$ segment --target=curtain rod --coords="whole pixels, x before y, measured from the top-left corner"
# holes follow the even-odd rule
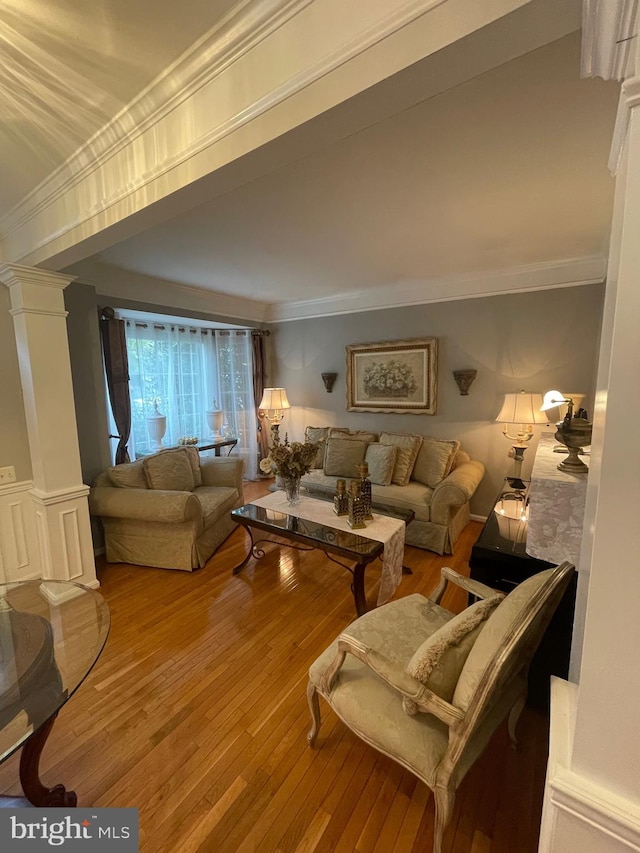
[[[187,332],[194,334],[199,333],[205,335],[216,332],[223,336],[237,335],[241,336],[249,334],[268,335],[271,333],[267,330],[264,332],[259,330],[239,329],[210,329],[176,326],[167,326],[159,324],[151,324],[127,320],[126,321],[127,326],[133,325],[138,328],[153,328],[157,330],[164,330],[169,329],[172,331]]]

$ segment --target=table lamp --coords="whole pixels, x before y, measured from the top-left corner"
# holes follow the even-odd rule
[[[576,474],[588,472],[588,467],[578,456],[584,446],[591,444],[592,432],[592,424],[588,421],[585,409],[581,408],[574,412],[574,400],[556,390],[551,390],[545,393],[541,408],[541,412],[566,404],[568,408],[563,419],[556,423],[556,429],[555,438],[568,449],[568,456],[557,465],[557,469]]]
[[[286,392],[284,388],[265,388],[263,394],[259,409],[265,412],[265,416],[271,423],[272,439],[273,443],[279,443],[279,426],[283,419],[284,415],[284,410],[291,408]]]
[[[522,390],[518,393],[505,393],[502,407],[495,421],[504,423],[503,433],[513,444],[509,455],[514,458],[514,476],[507,478],[514,489],[525,489],[526,487],[521,478],[521,469],[524,453],[527,447],[527,443],[533,436],[533,423],[547,423],[547,418],[541,410],[542,402],[542,395],[538,393],[530,393]],[[509,435],[509,425],[515,425],[519,427],[515,435]]]

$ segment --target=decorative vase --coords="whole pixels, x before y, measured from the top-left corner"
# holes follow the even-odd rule
[[[223,411],[218,408],[216,400],[214,399],[211,409],[207,410],[205,413],[207,424],[212,433],[211,438],[214,441],[223,441],[223,436],[221,432],[224,416]]]
[[[291,477],[289,478],[283,478],[287,504],[293,506],[299,502],[300,496],[300,477]]]
[[[368,478],[369,472],[368,467],[368,463],[364,462],[358,466],[360,477],[359,488],[363,503],[365,520],[373,520],[372,509],[372,486],[371,482]]]
[[[336,483],[336,492],[334,496],[334,512],[339,516],[348,515],[349,509],[349,501],[346,489],[346,481],[343,479],[338,479]]]
[[[365,527],[365,515],[364,502],[359,487],[359,482],[354,480],[350,483],[348,520],[349,526],[353,529],[360,529]]]
[[[158,399],[153,402],[154,410],[152,414],[146,418],[147,428],[151,441],[152,450],[157,451],[162,448],[162,440],[166,431],[166,416],[161,414],[158,409]]]

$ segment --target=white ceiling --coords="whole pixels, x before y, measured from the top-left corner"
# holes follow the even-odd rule
[[[406,284],[478,275],[606,255],[614,184],[606,166],[618,98],[618,84],[580,78],[580,33],[574,33],[431,97],[434,59],[415,65],[321,118],[326,123],[362,112],[371,116],[312,152],[296,155],[294,142],[285,163],[188,212],[114,246],[70,269],[90,281],[92,264],[116,277],[123,269],[170,282],[277,305],[349,294],[363,297],[363,308],[373,293]],[[233,0],[192,0],[178,5],[172,0],[93,0],[56,0],[45,4],[37,0],[0,0],[1,17],[10,23],[7,45],[0,39],[0,75],[14,72],[13,84],[0,86],[0,110],[7,106],[10,121],[0,128],[2,204],[5,211],[186,49],[188,45],[234,5]],[[15,84],[19,44],[35,57],[24,72],[41,86],[41,97],[31,104]],[[67,111],[51,111],[51,90],[69,104]],[[38,51],[51,52],[55,63],[37,63]],[[454,44],[448,60],[451,67],[464,54]],[[385,100],[385,109],[366,111],[376,99]],[[434,60],[446,68],[446,50]]]

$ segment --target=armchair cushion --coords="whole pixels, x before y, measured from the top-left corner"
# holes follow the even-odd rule
[[[369,478],[373,484],[384,486],[390,486],[395,465],[397,449],[394,445],[385,445],[378,443],[371,443],[367,448],[365,456],[365,461],[368,465],[369,471]]]
[[[447,441],[425,436],[417,456],[412,475],[412,479],[434,488],[449,474],[453,466],[455,456],[460,446],[460,442],[456,440]]]
[[[142,461],[141,460],[130,463],[123,463],[112,467],[109,471],[109,479],[114,487],[125,488],[147,489],[148,485]]]
[[[392,433],[382,432],[380,438],[380,443],[384,445],[392,445],[397,447],[396,461],[392,478],[392,482],[398,485],[404,486],[408,485],[415,463],[417,456],[423,441],[423,436],[414,434],[404,433]]]
[[[195,489],[194,494],[201,506],[203,521],[205,527],[215,522],[215,520],[230,512],[236,505],[238,494],[236,489],[232,487],[220,487],[202,486]]]
[[[501,594],[497,594],[488,599],[477,601],[438,629],[416,649],[407,667],[407,672],[443,699],[450,702],[452,698],[461,672],[469,654],[486,621],[505,596]]]
[[[167,451],[147,457],[142,461],[149,486],[152,489],[179,491],[193,491],[195,483],[191,463],[183,448]]]

